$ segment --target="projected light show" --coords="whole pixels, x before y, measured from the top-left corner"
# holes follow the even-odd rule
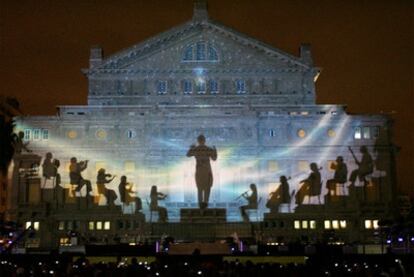
[[[54,248],[93,244],[141,245],[143,241],[155,242],[158,250],[160,238],[172,237],[182,241],[237,241],[241,238],[273,244],[293,241],[338,243],[362,241],[369,237],[375,240],[380,220],[392,218],[395,184],[395,147],[391,139],[392,122],[387,114],[361,115],[348,113],[344,104],[316,104],[316,85],[322,69],[314,64],[311,47],[308,43],[300,44],[298,54],[294,55],[268,45],[209,19],[205,1],[196,1],[192,18],[185,23],[105,57],[102,46],[92,46],[89,50],[89,65],[81,70],[88,87],[85,105],[61,105],[54,116],[14,116],[13,155],[8,174],[7,201],[9,208],[7,216],[35,233],[27,242],[33,247]]]
[[[323,205],[329,192],[325,184],[335,174],[332,165],[338,156],[344,156],[350,172],[358,168],[348,147],[359,133],[355,133],[353,125],[359,126],[359,122],[351,122],[351,117],[343,113],[338,106],[322,107],[326,114],[312,117],[308,114],[287,117],[273,114],[262,119],[253,111],[242,119],[236,114],[233,119],[220,118],[221,127],[214,127],[212,122],[189,115],[180,119],[184,127],[171,129],[172,122],[166,122],[149,128],[138,121],[126,126],[125,121],[115,122],[111,125],[101,122],[100,126],[75,128],[60,123],[59,131],[53,128],[46,132],[40,126],[18,125],[17,129],[25,133],[29,148],[40,149],[35,153],[44,158],[49,151],[62,165],[59,169],[62,181],[60,186],[71,191],[70,197],[85,197],[88,191],[87,186],[83,186],[79,191],[75,191],[76,186],[70,184],[70,159],[75,156],[78,161],[90,161],[82,174],[83,178],[91,182],[91,193],[97,205],[109,205],[105,193],[100,192],[96,183],[98,171],[104,168],[110,180],[106,185],[106,189],[111,190],[117,195],[114,204],[122,207],[123,213],[134,213],[136,204],[126,205],[122,204],[119,187],[121,176],[126,176],[131,196],[141,198],[143,212],[149,214],[150,192],[152,186],[157,186],[158,191],[168,196],[159,203],[168,209],[168,219],[173,222],[180,219],[179,212],[180,208],[197,208],[199,205],[197,197],[196,158],[187,157],[191,145],[197,145],[197,138],[201,133],[206,139],[206,145],[217,149],[216,160],[206,161],[211,164],[212,183],[208,208],[227,208],[227,221],[241,221],[240,207],[248,203],[245,197],[249,194],[251,184],[257,185],[258,201],[257,215],[251,221],[261,220],[264,213],[269,212],[270,196],[280,187],[280,177],[285,176],[287,180],[290,199],[278,203],[277,211],[283,213],[293,213],[298,205]],[[311,163],[316,163],[316,170],[319,175],[317,193],[305,192],[303,196],[299,196],[299,192],[304,189],[304,182],[312,172]],[[386,171],[377,168],[373,179],[385,181]],[[42,182],[42,189],[54,189],[53,178]],[[379,157],[380,147],[373,145],[369,150],[376,149],[374,159]],[[379,138],[376,127],[371,127],[372,136]],[[221,111],[225,116],[225,111],[214,110],[214,116],[216,121]],[[344,188],[338,194],[349,195],[348,189]],[[159,115],[146,115],[156,122]],[[205,107],[199,107],[200,111],[212,112]],[[353,146],[359,156],[359,146]],[[363,186],[363,182],[357,182],[356,186]],[[323,146],[315,150],[314,145]]]

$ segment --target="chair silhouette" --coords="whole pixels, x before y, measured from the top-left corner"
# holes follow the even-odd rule
[[[321,204],[320,197],[322,186],[322,182],[320,182],[319,186],[316,187],[312,189],[311,187],[311,189],[308,196],[308,204],[310,204],[311,197],[317,196],[318,200],[318,203]]]
[[[154,212],[156,216],[159,217],[159,211],[151,208],[150,202],[147,198],[146,200],[146,203],[148,207],[150,215],[150,219],[149,222],[152,223],[153,215]]]
[[[259,211],[258,209],[262,200],[262,197],[259,197],[259,201],[258,199],[256,208],[252,208],[246,209],[246,212],[248,212],[248,217],[251,213],[255,213],[256,215],[256,221],[259,221]],[[250,211],[252,212],[249,212]],[[250,222],[250,219],[249,220]]]

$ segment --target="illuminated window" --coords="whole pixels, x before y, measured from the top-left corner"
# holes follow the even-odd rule
[[[47,129],[43,129],[42,132],[42,139],[44,140],[48,140],[49,138],[49,131]]]
[[[40,129],[34,129],[33,132],[33,140],[39,140],[40,138],[40,132],[41,134]]]
[[[274,172],[278,171],[279,168],[278,163],[277,161],[273,160],[269,160],[268,163],[268,171],[270,172]]]
[[[30,140],[31,138],[31,130],[29,129],[25,129],[24,132],[24,140]]]
[[[345,229],[347,227],[347,223],[346,220],[324,220],[324,228],[327,229]]]
[[[74,226],[73,221],[68,221],[66,222],[67,224],[67,229],[69,230],[73,230],[74,229],[73,226],[74,228],[73,224]]]
[[[331,137],[335,137],[336,136],[336,132],[332,129],[329,129],[328,132],[328,136]]]
[[[105,139],[107,136],[107,132],[105,130],[101,129],[97,131],[96,132],[96,137],[99,139]]]
[[[58,230],[64,230],[65,228],[65,221],[59,221],[58,228]]]
[[[184,94],[191,94],[192,92],[192,81],[190,80],[184,80],[183,83],[183,90]]]
[[[217,94],[219,92],[218,89],[218,84],[216,80],[209,80],[209,89],[211,94]]]
[[[125,161],[124,165],[124,169],[125,171],[130,172],[135,171],[135,162],[133,161]]]
[[[89,221],[88,224],[88,229],[90,230],[94,230],[95,229],[95,225],[94,221]]]
[[[363,138],[365,139],[369,139],[371,138],[370,131],[370,127],[363,127]]]
[[[77,138],[78,135],[76,131],[75,130],[71,130],[67,132],[67,137],[71,139],[73,139]]]
[[[157,93],[160,94],[166,94],[167,92],[167,81],[158,81],[157,84]]]
[[[306,136],[306,131],[303,129],[299,129],[297,133],[298,137],[303,138]]]
[[[68,237],[64,237],[59,239],[59,244],[62,246],[66,246],[70,245],[70,239]]]
[[[365,223],[364,226],[365,224],[365,229],[377,229],[379,228],[378,221],[379,220],[365,220],[364,223]]]
[[[276,136],[276,131],[273,129],[269,129],[269,136],[272,137]]]
[[[301,224],[302,222],[302,229],[308,229],[308,221],[304,220],[302,220]]]
[[[310,220],[309,223],[310,229],[316,229],[316,221],[314,220]]]
[[[354,132],[354,139],[361,139],[361,127],[355,127]]]
[[[110,221],[105,221],[104,224],[104,230],[110,230]]]
[[[184,51],[183,58],[182,60],[187,62],[188,61],[218,61],[218,55],[216,49],[210,45],[210,44],[203,41],[199,41],[186,47]]]
[[[301,171],[308,171],[309,169],[309,162],[304,160],[299,160],[298,163],[298,170]]]
[[[235,81],[236,89],[236,93],[238,94],[242,94],[246,93],[245,81],[240,79],[239,79]]]
[[[37,231],[38,230],[39,230],[40,225],[39,221],[30,222],[32,221],[27,221],[25,225],[26,230],[27,229],[31,228]]]
[[[197,87],[197,93],[200,94],[205,94],[206,92],[206,84],[204,80],[200,80],[199,82],[198,80]]]
[[[96,230],[102,230],[103,226],[102,221],[97,221],[96,224]]]
[[[300,226],[300,221],[299,220],[295,220],[294,223],[294,229],[300,229],[301,225]]]

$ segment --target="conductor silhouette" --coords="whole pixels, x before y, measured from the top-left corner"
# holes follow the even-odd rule
[[[191,157],[194,156],[196,160],[196,164],[195,179],[198,192],[198,203],[200,208],[207,208],[208,206],[210,191],[213,184],[213,176],[211,167],[210,163],[210,159],[214,161],[217,159],[217,152],[215,147],[209,147],[205,145],[206,139],[204,135],[199,135],[197,139],[198,145],[191,145],[187,153],[187,157]]]

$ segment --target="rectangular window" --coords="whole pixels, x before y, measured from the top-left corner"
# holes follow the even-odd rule
[[[102,222],[103,221],[97,221],[96,224],[96,230],[102,230],[103,227],[102,224],[103,226]]]
[[[365,225],[365,229],[372,229],[372,224],[371,220],[365,220],[365,224],[363,225]]]
[[[371,138],[370,131],[370,127],[363,127],[363,138],[365,139],[369,139]]]
[[[308,229],[308,221],[306,220],[302,220],[302,229]]]
[[[372,128],[372,134],[373,138],[377,139],[378,137],[379,139],[380,129],[378,126],[376,126]]]
[[[89,221],[88,224],[88,230],[94,230],[95,229],[95,225],[94,221]]]
[[[167,92],[167,81],[158,81],[157,86],[157,90],[158,94],[166,94]]]
[[[295,220],[294,223],[294,229],[300,229],[300,225],[301,227],[300,222],[299,220]]]
[[[70,245],[70,239],[66,237],[61,238],[59,240],[59,244],[62,246],[66,246]]]
[[[67,221],[67,229],[69,230],[73,230],[74,229],[73,226],[73,221]]]
[[[273,129],[269,129],[269,136],[271,137],[275,137],[276,135],[276,131]]]
[[[104,224],[104,230],[110,230],[110,221],[105,221]]]
[[[331,221],[329,220],[324,220],[324,228],[327,229],[331,229]]]
[[[183,85],[183,90],[184,94],[191,94],[192,92],[192,81],[190,80],[184,80]]]
[[[204,80],[200,80],[197,85],[197,93],[200,94],[205,94],[206,92],[206,84]]]
[[[246,92],[245,85],[245,81],[240,79],[239,79],[237,80],[236,81],[236,93],[239,94],[244,94]]]
[[[372,225],[374,229],[378,229],[379,227],[378,222],[380,221],[376,220],[373,220],[372,223]]]
[[[40,138],[40,129],[34,129],[33,132],[33,140],[39,140]]]
[[[124,170],[128,172],[132,172],[135,171],[135,162],[133,161],[125,161],[124,166]]]
[[[49,138],[49,131],[47,129],[43,129],[42,132],[42,139],[44,140],[48,140]]]
[[[36,221],[32,223],[33,225],[32,224],[33,229],[37,231],[38,229],[39,231],[40,225],[39,221]]]
[[[314,220],[310,220],[309,223],[310,229],[316,229],[316,221]]]
[[[332,220],[331,225],[332,223],[332,229],[339,229],[339,221],[337,220]]]
[[[341,229],[345,229],[347,227],[347,223],[346,220],[340,220],[339,223],[339,225]]]
[[[361,127],[355,127],[354,132],[354,139],[361,139]]]
[[[210,80],[209,83],[209,89],[211,94],[217,94],[218,92],[218,84],[216,80]]]
[[[58,228],[58,230],[63,231],[61,230],[65,230],[65,221],[59,221]]]
[[[298,170],[301,171],[308,171],[309,169],[309,162],[304,160],[299,160],[298,163]]]
[[[205,52],[205,43],[203,42],[198,42],[196,45],[196,59],[200,61],[201,60],[205,60],[206,53]]]
[[[275,172],[279,170],[278,163],[277,161],[273,160],[269,160],[268,163],[268,171],[271,172]]]
[[[31,138],[31,130],[29,129],[25,129],[24,132],[24,140],[30,140]]]

